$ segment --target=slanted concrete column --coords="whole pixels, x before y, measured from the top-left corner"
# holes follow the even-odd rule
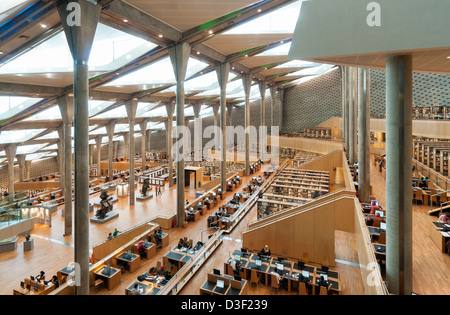
[[[9,145],[5,147],[5,151],[8,163],[8,194],[9,192],[8,198],[8,200],[11,204],[14,200],[15,191],[14,188],[14,184],[15,180],[14,175],[14,162],[17,150],[17,145]]]
[[[267,84],[264,80],[258,83],[260,93],[261,101],[261,114],[260,131],[266,128],[265,103]],[[261,132],[259,132],[260,141],[259,142],[260,145],[259,150],[259,158],[263,160],[264,160],[265,156],[266,147],[267,139],[261,135]]]
[[[357,160],[357,103],[358,97],[357,95],[358,85],[357,68],[353,67],[355,68],[351,68],[351,82],[352,80],[351,88],[352,86],[351,92],[352,96],[351,97],[351,101],[349,111],[349,160],[350,164],[354,164]]]
[[[147,130],[146,135],[146,149],[149,153],[151,150],[151,136],[152,130]]]
[[[93,160],[95,144],[89,144],[89,163],[90,169],[93,165]]]
[[[346,108],[344,123],[345,121],[346,139],[346,151],[349,155],[350,149],[350,111],[352,100],[352,92],[351,94],[352,86],[351,73],[351,69],[350,67],[346,67],[345,76],[346,74],[346,105],[345,110]]]
[[[31,160],[29,161],[25,161],[25,180],[30,179],[31,175],[31,168],[32,162]]]
[[[348,67],[341,66],[342,89],[342,121],[343,125],[342,126],[342,130],[344,141],[344,147],[347,153],[348,153],[349,146],[348,131],[348,76]]]
[[[412,62],[412,56],[389,56],[386,61],[386,134],[387,138],[386,153],[386,195],[387,225],[386,242],[387,246],[386,259],[386,279],[390,293],[402,295],[411,295],[412,291],[412,195],[411,185],[412,181],[412,105],[413,101],[412,86],[413,79]]]
[[[74,100],[66,95],[58,98],[58,104],[61,114],[63,122],[64,146],[64,192],[63,190],[64,198],[64,208],[65,212],[64,221],[65,222],[64,235],[71,235],[72,233],[73,212],[72,205],[72,187],[73,183],[72,166],[72,127],[74,116]]]
[[[60,178],[60,182],[61,194],[64,195],[65,189],[65,178],[64,180],[65,171],[64,142],[64,125],[63,125],[57,129],[58,134],[60,139],[58,143],[58,158],[59,166]]]
[[[172,153],[173,141],[173,117],[175,106],[176,105],[172,102],[165,105],[167,113],[168,119],[165,123],[166,128],[167,140],[167,154],[168,158],[169,176],[169,187],[173,186],[174,182],[173,173],[173,157]]]
[[[190,45],[187,43],[181,43],[169,48],[169,53],[171,60],[177,84],[176,95],[176,116],[177,126],[182,127],[184,124],[184,116],[185,98],[184,83],[187,67],[187,65],[191,49]],[[185,173],[184,168],[186,152],[180,153],[178,149],[176,153],[177,173],[177,221],[177,227],[182,227],[185,219],[184,207],[185,201],[185,179],[184,177]],[[177,138],[178,142],[181,138],[178,133]]]
[[[116,158],[118,158],[118,150],[119,142],[121,141],[113,141],[113,156],[114,160]]]
[[[245,130],[245,175],[248,176],[250,175],[250,129],[249,131],[250,125],[250,93],[252,82],[252,74],[245,74],[242,76],[242,80],[245,96],[245,122],[244,126]]]
[[[97,157],[97,176],[100,177],[101,177],[101,152],[102,136],[97,136],[95,140],[96,141]]]
[[[134,206],[135,202],[135,187],[134,189],[135,181],[135,144],[134,129],[136,113],[138,102],[137,100],[133,100],[125,103],[126,108],[128,117],[129,125],[129,143],[130,147],[129,152],[130,178],[129,182],[130,186],[130,191],[129,204]]]
[[[21,155],[16,155],[17,163],[18,161],[19,171],[19,180],[20,182],[24,182],[25,176],[25,163],[26,155],[24,154],[19,154]]]
[[[106,127],[108,139],[108,176],[111,181],[113,177],[113,166],[114,146],[113,140],[115,127],[115,122],[110,122]]]
[[[145,120],[140,123],[141,135],[141,161],[142,166],[141,168],[143,172],[145,170],[146,156],[146,139],[147,123],[149,123]]]
[[[226,150],[227,143],[226,128],[227,125],[226,120],[226,89],[229,75],[230,67],[230,63],[224,63],[216,67],[216,69],[220,90],[220,116],[221,124],[222,140],[220,144],[221,150],[221,183],[220,187],[224,193],[226,190],[226,171],[227,167]]]
[[[83,0],[65,0],[58,3],[58,10],[62,24],[74,62],[74,103],[75,173],[75,213],[74,258],[80,269],[76,280],[80,285],[75,287],[75,295],[89,295],[89,160],[89,92],[89,80],[88,65],[89,57],[102,6]],[[77,4],[77,11],[75,17],[80,17],[79,26],[74,24],[73,4]],[[66,176],[66,183],[69,181]]]
[[[369,69],[358,68],[358,72],[359,78],[358,83],[359,87],[358,102],[358,173],[358,190],[359,200],[365,203],[370,202],[370,98]]]
[[[194,145],[194,161],[199,162],[203,161],[202,160],[203,155],[202,146],[202,119],[200,115],[201,109],[201,104],[194,104],[196,105],[193,105],[195,120],[194,118],[194,133],[193,137]]]
[[[284,132],[283,123],[284,125],[284,95],[285,89],[279,89],[278,91],[279,101],[280,99],[279,116],[279,127],[280,133],[283,132]]]

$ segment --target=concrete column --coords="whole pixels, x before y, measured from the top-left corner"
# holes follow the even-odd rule
[[[113,141],[113,158],[118,158],[118,150],[119,142],[121,141]]]
[[[358,102],[358,151],[359,149],[358,158],[358,193],[360,201],[366,203],[370,202],[370,98],[369,69],[358,68],[358,72],[359,78],[358,83],[359,87]]]
[[[97,176],[100,177],[101,177],[101,152],[102,136],[97,136],[95,140],[96,141],[97,155]]]
[[[345,67],[345,96],[344,117],[344,123],[345,145],[345,149],[348,155],[350,146],[349,131],[349,112],[351,100],[351,96],[350,89],[351,91],[350,69],[349,67]]]
[[[227,141],[227,145],[226,147],[229,152],[230,152],[234,151],[234,135],[235,134],[231,133],[231,129],[228,129],[227,131],[228,133],[226,137]],[[227,126],[233,126],[232,122],[232,118],[233,106],[228,104],[227,105],[227,110],[228,122]]]
[[[14,194],[15,196],[14,183],[15,180],[14,175],[14,162],[16,154],[17,149],[17,145],[9,145],[5,147],[5,151],[8,163],[8,194],[9,192],[8,199],[9,203],[15,202],[14,201]]]
[[[412,291],[412,193],[411,185],[412,181],[412,105],[413,101],[412,88],[413,77],[412,62],[412,56],[391,56],[386,59],[386,134],[387,138],[386,153],[386,199],[387,219],[387,230],[386,275],[389,291],[394,294],[411,295]]]
[[[129,135],[125,133],[123,134],[122,135],[124,139],[125,153],[125,159],[128,159],[129,157]]]
[[[62,126],[57,129],[60,141],[58,143],[58,159],[59,163],[60,181],[61,194],[64,195],[65,189],[65,172],[64,143],[64,126]]]
[[[173,117],[175,106],[175,104],[171,102],[172,103],[165,104],[166,108],[168,119],[165,123],[166,124],[167,144],[168,168],[169,166],[169,187],[173,186],[174,182],[173,173],[173,157],[172,153],[173,141]]]
[[[105,126],[106,128],[108,139],[109,140],[108,147],[108,176],[111,181],[113,178],[113,164],[114,146],[113,141],[115,126],[115,122],[111,121],[108,125]]]
[[[71,235],[72,233],[73,212],[72,205],[72,181],[73,177],[72,172],[72,127],[74,116],[74,100],[66,95],[59,98],[57,102],[60,110],[63,122],[64,144],[64,198],[64,205],[65,213],[64,220],[65,222],[64,235]]]
[[[196,105],[193,105],[195,120],[194,118],[194,137],[193,135],[194,143],[194,161],[201,162],[202,160],[203,155],[202,146],[202,119],[200,115],[201,109],[201,104],[194,104]]]
[[[228,119],[227,117],[228,122],[227,125],[229,126],[233,126],[232,118],[233,106],[229,104],[227,104],[227,113]]]
[[[31,160],[29,161],[25,161],[25,180],[30,179],[31,175],[31,168],[32,162]]]
[[[220,90],[220,118],[221,124],[222,140],[220,144],[221,150],[221,183],[220,185],[223,192],[227,191],[226,190],[226,170],[227,166],[226,155],[226,138],[227,140],[226,133],[226,90],[230,68],[230,63],[225,63],[216,67],[216,71],[217,73]]]
[[[192,159],[192,139],[189,137],[185,137],[183,138],[185,142],[184,143],[185,149],[186,147],[185,161],[191,161]],[[184,126],[186,126],[189,130],[189,126],[190,120],[187,118],[185,118],[185,121]],[[192,138],[192,134],[190,134],[191,136]]]
[[[267,86],[267,83],[264,81],[258,83],[261,99],[261,116],[260,129],[266,127],[265,105],[265,98]],[[264,160],[265,157],[264,154],[266,146],[267,139],[260,134],[259,136],[261,137],[260,141],[260,145],[259,152],[260,152],[259,157],[260,159]]]
[[[18,161],[19,171],[19,182],[24,182],[25,176],[25,163],[26,155],[24,154],[19,154],[21,155],[16,155],[17,163]]]
[[[191,49],[190,45],[187,43],[180,43],[168,49],[177,83],[176,96],[176,116],[177,126],[182,127],[184,124],[184,114],[185,98],[184,83],[187,67],[187,65]],[[177,149],[176,155],[177,157],[177,201],[177,227],[182,227],[185,219],[184,207],[185,201],[185,183],[184,172],[185,152],[180,153]],[[180,140],[179,134],[177,140]]]
[[[355,107],[355,98],[354,96],[355,86],[357,83],[355,80],[354,73],[354,69],[356,68],[350,68],[350,83],[351,81],[350,87],[351,85],[350,94],[351,94],[349,106],[349,163],[352,164],[356,162],[355,157],[355,141],[356,137],[355,128],[355,122],[356,124],[354,105]]]
[[[249,131],[250,125],[250,93],[252,82],[252,74],[243,74],[242,79],[245,96],[245,125],[244,123],[245,131],[245,175],[248,176],[250,175],[250,129]]]
[[[270,131],[270,135],[272,132],[272,127],[274,127],[275,121],[274,114],[276,103],[276,98],[277,88],[275,85],[271,85],[270,88],[271,100],[271,104],[270,123],[270,127],[271,125]]]
[[[213,106],[214,118],[214,125],[216,128],[220,128],[220,122],[219,111],[220,107],[219,104],[217,104]],[[215,134],[215,152],[218,152],[219,150],[220,142],[220,138],[218,134]]]
[[[146,150],[150,152],[151,150],[151,136],[152,130],[147,130],[146,135]]]
[[[130,178],[129,182],[130,186],[130,190],[129,205],[135,205],[135,191],[134,187],[135,181],[135,144],[134,129],[136,113],[138,102],[137,100],[133,100],[125,103],[126,108],[129,122],[129,141],[130,147],[129,152]]]
[[[81,286],[75,286],[75,295],[89,295],[89,163],[88,159],[89,141],[89,83],[88,62],[92,44],[102,7],[84,0],[72,1],[79,4],[79,10],[78,14],[81,18],[82,22],[79,26],[72,26],[67,24],[72,18],[72,10],[68,10],[67,5],[67,1],[62,1],[58,6],[58,10],[65,34],[71,51],[74,62],[74,114],[75,118],[74,123],[75,135],[75,230],[74,241],[75,253],[74,258],[80,269],[79,276],[77,273],[77,279]]]
[[[93,165],[93,161],[94,151],[95,144],[89,144],[89,163],[90,169]]]
[[[144,121],[140,123],[141,135],[141,161],[142,166],[141,168],[143,172],[145,170],[146,154],[146,137],[147,125],[147,121],[144,120]]]
[[[358,108],[358,68],[354,67],[352,75],[353,75],[353,100],[352,113],[353,119],[352,124],[353,128],[352,133],[353,131],[352,144],[351,144],[353,148],[352,157],[353,155],[352,162],[354,163],[358,162],[358,142],[357,144],[358,136],[358,120],[357,122],[358,116],[357,110]]]

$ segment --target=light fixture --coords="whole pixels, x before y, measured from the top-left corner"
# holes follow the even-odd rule
[[[450,56],[448,56],[447,59],[450,59]]]
[[[213,31],[211,30],[210,29],[209,34],[213,34]]]
[[[258,12],[261,12],[263,10],[259,9],[258,8]]]
[[[201,54],[199,53],[201,52],[197,52],[197,55]]]
[[[161,34],[159,34],[159,38],[162,38],[164,36]]]
[[[0,55],[3,55],[4,54],[3,51],[0,51]]]
[[[46,28],[48,27],[44,24],[40,24],[40,25],[42,28]]]
[[[245,55],[246,59],[248,56],[249,55]]]
[[[283,42],[285,41],[281,41],[281,44],[285,43]]]
[[[124,19],[123,22],[127,23],[129,21],[126,19]]]

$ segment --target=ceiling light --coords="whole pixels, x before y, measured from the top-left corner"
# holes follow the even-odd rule
[[[3,55],[3,53],[4,52],[0,51],[0,55]]]
[[[447,59],[450,59],[450,56],[448,56]]]
[[[197,52],[197,55],[201,54],[199,53],[201,52]]]
[[[44,24],[40,24],[40,25],[42,28],[46,28],[48,27]]]
[[[126,19],[124,19],[123,22],[127,23],[129,21]]]
[[[159,34],[159,38],[162,38],[164,36],[161,34]]]
[[[213,31],[211,30],[210,29],[209,34],[213,34]]]
[[[263,10],[259,9],[258,8],[258,12],[261,12]]]

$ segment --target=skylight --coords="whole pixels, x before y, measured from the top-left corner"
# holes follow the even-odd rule
[[[95,117],[98,118],[125,118],[129,117],[127,115],[126,107],[123,105],[107,111]]]
[[[14,96],[0,96],[0,119],[6,119],[16,115],[20,112],[26,109],[42,100],[42,98],[33,98]]]
[[[27,1],[28,0],[1,0],[0,5],[0,21],[7,16],[8,13],[9,15],[9,11],[11,11],[17,8],[21,5]]]
[[[324,64],[321,65],[317,67],[312,67],[300,70],[293,73],[289,74],[290,76],[309,75],[320,75],[328,71],[334,67],[336,67],[334,65]]]
[[[34,121],[43,120],[58,119],[62,119],[58,105],[49,108],[45,110],[41,111],[34,115],[26,119],[23,120],[27,121]]]
[[[89,71],[104,72],[111,71],[120,67],[128,63],[132,60],[157,47],[157,45],[102,24],[98,24],[90,57],[89,66]],[[33,73],[73,72],[73,60],[66,39],[64,32],[61,31],[54,36],[0,68],[0,74]]]
[[[300,60],[292,60],[277,66],[274,68],[288,68],[307,67],[313,67],[320,66],[321,64],[313,62]]]
[[[302,1],[299,0],[289,5],[283,7],[270,13],[264,15],[249,22],[234,28],[224,33],[225,35],[230,34],[264,34],[285,33],[290,34],[294,32],[298,19]]]
[[[256,56],[256,57],[261,56],[282,56],[286,55],[287,56],[289,52],[291,46],[291,42],[289,42],[284,44],[283,44],[273,48],[269,49],[266,51],[257,55]]]
[[[3,131],[0,134],[0,144],[16,143],[20,143],[26,141],[40,133],[46,130],[44,129],[27,129],[23,130],[19,130]]]
[[[18,146],[17,149],[16,154],[31,154],[46,146],[48,144],[34,144],[36,145],[32,145]]]

